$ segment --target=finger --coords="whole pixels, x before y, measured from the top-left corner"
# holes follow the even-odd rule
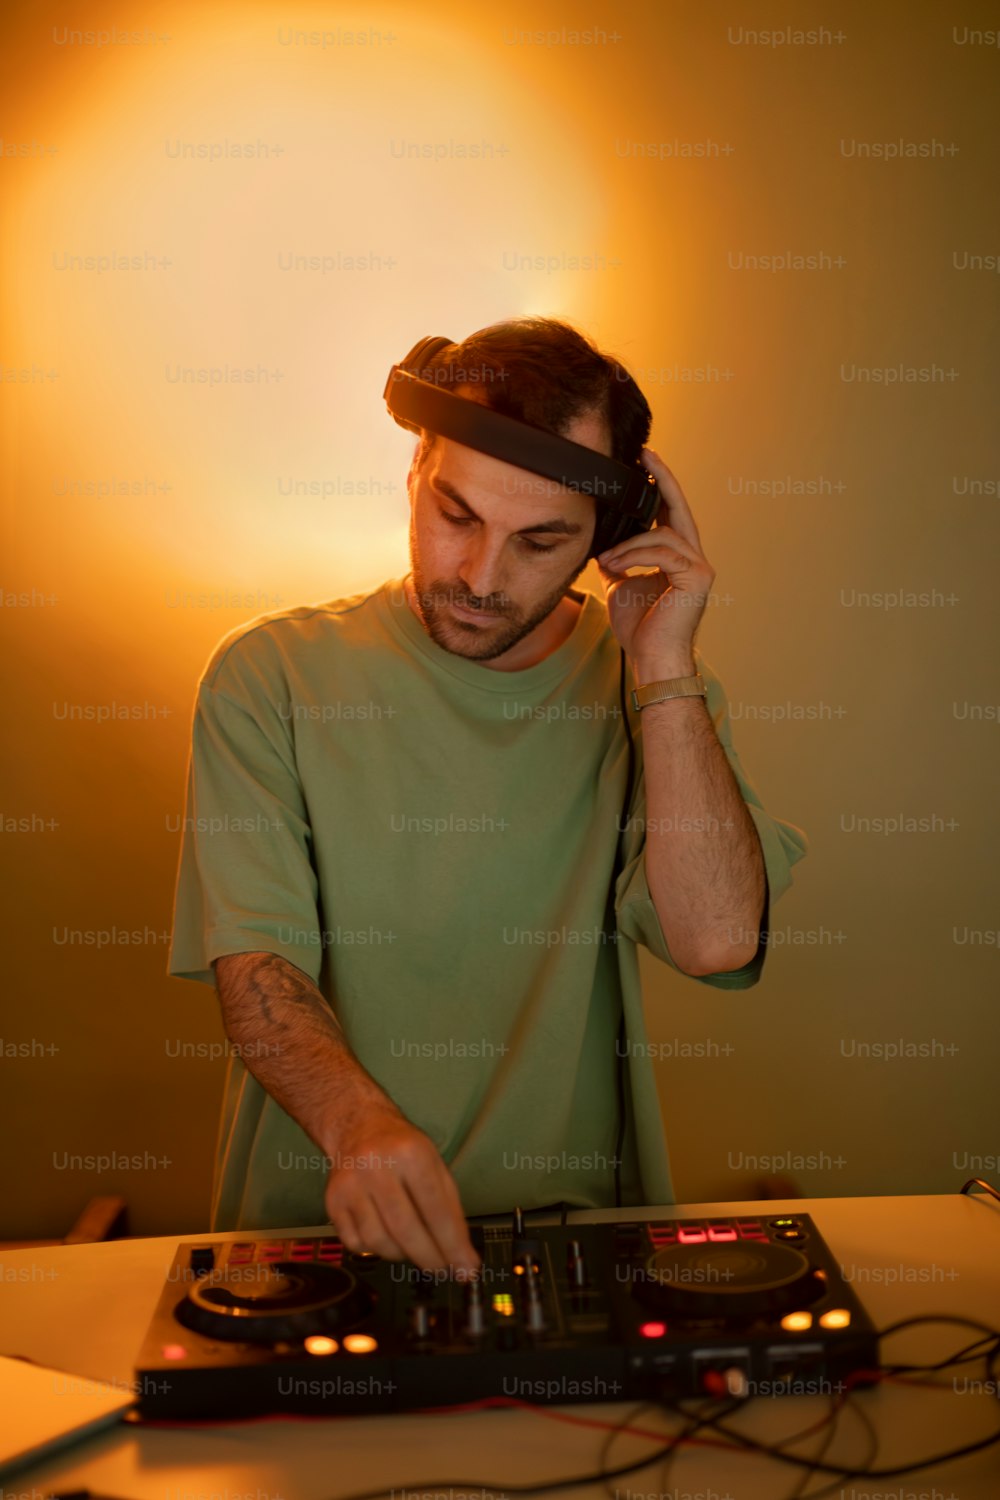
[[[691,557],[674,547],[655,548],[650,546],[620,554],[616,562],[609,561],[600,566],[612,576],[622,575],[631,567],[644,567],[655,568],[672,574],[705,571],[703,559]]]
[[[643,448],[642,453],[642,462],[653,474],[667,503],[670,523],[700,550],[700,537],[693,515],[679,483],[669,468],[652,448]]]
[[[641,604],[648,608],[657,602],[663,594],[672,590],[672,586],[669,576],[661,570],[657,572],[625,577],[615,581],[609,589],[609,598],[622,606],[631,607],[637,604]]]
[[[607,550],[612,558],[621,559],[631,552],[643,550],[651,546],[668,545],[693,561],[707,562],[700,550],[684,536],[672,527],[659,524],[652,529],[635,534]]]
[[[443,1160],[439,1158],[437,1162],[415,1164],[409,1173],[404,1172],[403,1182],[440,1251],[444,1265],[474,1270],[481,1264],[470,1239],[456,1185]]]
[[[408,1259],[421,1270],[430,1271],[444,1269],[446,1265],[441,1249],[428,1232],[413,1201],[394,1176],[381,1179],[376,1190],[376,1204],[383,1223]]]
[[[366,1248],[361,1240],[351,1212],[346,1207],[338,1206],[335,1219],[331,1218],[331,1222],[337,1236],[348,1251],[357,1252]]]
[[[385,1259],[398,1260],[405,1258],[406,1251],[386,1226],[378,1204],[372,1195],[373,1189],[368,1187],[363,1195],[352,1201],[351,1214],[364,1247]]]

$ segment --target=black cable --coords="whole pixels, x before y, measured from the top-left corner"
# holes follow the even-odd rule
[[[619,697],[628,750],[628,761],[626,790],[623,802],[623,817],[620,822],[627,824],[633,786],[635,765],[635,749],[628,710],[626,691],[626,658],[624,649],[620,647],[619,678]],[[624,834],[624,828],[620,828],[620,833]]]
[[[858,1418],[868,1435],[868,1450],[864,1461],[866,1470],[879,1453],[879,1437],[868,1413],[849,1398],[832,1395],[830,1413],[820,1429],[826,1431],[818,1452],[806,1460],[804,1469],[796,1487],[784,1500],[823,1500],[841,1488],[841,1479],[835,1479],[822,1490],[813,1490],[808,1496],[802,1492],[817,1470],[816,1464],[823,1456],[840,1431],[840,1420],[846,1411]],[[788,1448],[811,1430],[807,1429],[783,1440],[783,1448]]]
[[[837,1396],[831,1395],[828,1415],[819,1427],[821,1442],[816,1452],[809,1455],[808,1463],[796,1481],[793,1490],[783,1500],[802,1500],[803,1493],[813,1475],[817,1472],[815,1464],[824,1457],[839,1431],[841,1417],[845,1403],[838,1404]],[[807,1435],[811,1435],[817,1424],[811,1424],[811,1427],[782,1440],[785,1447],[789,1447]],[[877,1437],[871,1428],[871,1433],[874,1438],[875,1446],[870,1449],[866,1462],[871,1462],[877,1454]]]
[[[540,1494],[597,1482],[635,1472],[672,1453],[687,1438],[701,1427],[708,1427],[728,1440],[729,1446],[757,1452],[787,1464],[805,1469],[808,1474],[819,1472],[831,1474],[839,1480],[861,1477],[888,1477],[908,1473],[975,1452],[1000,1442],[1000,1428],[989,1438],[942,1453],[928,1456],[915,1463],[882,1469],[833,1464],[789,1454],[783,1450],[798,1434],[780,1444],[764,1444],[724,1425],[721,1418],[737,1408],[749,1410],[750,1401],[738,1399],[725,1412],[714,1415],[688,1413],[678,1404],[661,1400],[660,1404],[686,1422],[697,1424],[672,1436],[670,1441],[635,1463],[535,1485],[494,1484],[476,1480],[432,1480],[406,1485],[411,1489],[480,1491],[499,1494]],[[877,1336],[882,1339],[904,1327],[925,1323],[953,1323],[974,1328],[996,1341],[996,1346],[986,1358],[986,1377],[991,1377],[1000,1352],[1000,1332],[973,1320],[947,1315],[922,1315],[890,1325]],[[338,1497],[337,1500],[379,1500],[390,1492],[391,1487]],[[946,1360],[931,1366],[891,1366],[894,1372],[943,1368],[956,1361]],[[863,1421],[860,1407],[852,1408]],[[819,1500],[818,1494],[807,1500]]]
[[[606,1469],[608,1456],[615,1439],[620,1436],[640,1412],[648,1406],[663,1407],[662,1402],[645,1402],[624,1417],[620,1423],[608,1433],[602,1444],[598,1459],[598,1468],[603,1481],[603,1487],[610,1500],[617,1500],[616,1492],[610,1489],[606,1475],[612,1473]],[[686,1426],[679,1432],[672,1435],[673,1443],[664,1455],[660,1475],[659,1491],[662,1497],[667,1494],[666,1483],[668,1472],[678,1447],[691,1438],[705,1425],[699,1414],[685,1414]],[[727,1415],[742,1403],[737,1399],[716,1415]],[[655,1462],[663,1450],[658,1450],[649,1461]],[[714,1398],[711,1404],[716,1405],[719,1398]]]
[[[985,1180],[981,1178],[970,1178],[959,1191],[963,1194],[968,1193],[969,1189],[974,1186],[979,1187],[999,1201],[1000,1201],[1000,1192]]]
[[[648,1409],[656,1407],[656,1402],[644,1400],[633,1407],[622,1419],[619,1423],[608,1432],[602,1443],[597,1462],[598,1469],[603,1473],[607,1465],[610,1450],[616,1440],[640,1415]],[[616,1500],[616,1492],[611,1489],[608,1482],[604,1480],[603,1487],[610,1500]],[[664,1460],[664,1474],[670,1462],[669,1457]],[[661,1484],[661,1493],[665,1490],[665,1486]]]
[[[998,1341],[998,1350],[991,1356],[994,1360],[1000,1350],[1000,1331],[978,1322],[958,1315],[940,1315],[924,1314],[898,1320],[877,1334],[880,1340],[908,1327],[927,1322],[944,1322],[973,1328],[981,1331],[984,1336],[960,1350],[958,1356],[926,1365],[881,1365],[879,1369],[888,1374],[917,1371],[932,1371],[947,1368],[956,1363],[966,1363],[981,1356],[971,1356],[969,1360],[963,1357],[980,1344],[993,1340]]]
[[[796,1460],[803,1470],[794,1490],[783,1500],[820,1500],[839,1487],[839,1480],[822,1490],[800,1498],[801,1489],[817,1471],[817,1462],[827,1450],[839,1430],[839,1420],[845,1409],[850,1409],[866,1429],[870,1438],[868,1451],[864,1461],[866,1466],[871,1463],[878,1453],[878,1436],[870,1419],[860,1406],[855,1405],[846,1394],[833,1391],[830,1396],[830,1407],[826,1417],[821,1423],[812,1422],[805,1428],[782,1439],[780,1444],[768,1445],[769,1453],[774,1446],[787,1450],[793,1445],[818,1430],[825,1433],[819,1449],[812,1457]],[[811,1361],[803,1361],[799,1368],[804,1369],[823,1362],[824,1357],[822,1353]],[[671,1407],[680,1414],[686,1410],[679,1400]],[[699,1425],[715,1426],[705,1417]],[[736,1402],[748,1410],[751,1402]]]
[[[845,1410],[849,1410],[866,1429],[869,1437],[869,1448],[864,1462],[867,1468],[877,1455],[879,1446],[878,1435],[870,1416],[862,1407],[849,1398],[843,1399],[834,1395],[831,1399],[831,1408],[827,1437],[814,1458],[822,1458],[839,1427],[839,1418]],[[797,1500],[823,1500],[841,1487],[841,1480],[837,1478],[820,1490],[798,1495]],[[810,1460],[797,1491],[817,1472],[814,1461]],[[785,1500],[793,1500],[794,1492]]]
[[[507,1495],[514,1494],[528,1495],[554,1492],[637,1472],[669,1453],[684,1440],[686,1433],[679,1433],[661,1448],[655,1450],[638,1461],[599,1473],[589,1472],[568,1478],[531,1485],[518,1485],[505,1482],[496,1484],[477,1480],[460,1480],[454,1479],[423,1481],[405,1486],[392,1485],[343,1497],[339,1496],[335,1500],[379,1500],[397,1489],[446,1491],[445,1490],[479,1491],[485,1494],[494,1494],[501,1500]]]
[[[722,1424],[718,1418],[705,1418],[705,1425],[750,1451],[759,1452],[778,1461],[794,1465],[810,1463],[815,1471],[832,1474],[843,1480],[857,1477],[874,1478],[892,1477],[913,1472],[993,1446],[1000,1442],[1000,1427],[990,1437],[941,1453],[927,1456],[914,1463],[879,1469],[848,1467],[799,1459],[784,1452],[781,1444],[763,1444]],[[992,1369],[1000,1356],[1000,1332],[970,1319],[948,1315],[923,1315],[898,1321],[877,1334],[880,1340],[904,1327],[925,1323],[945,1322],[973,1327],[985,1332],[996,1341],[996,1346],[986,1358],[986,1378],[994,1384],[994,1392],[1000,1401]],[[884,1373],[900,1373],[945,1368],[954,1361],[946,1360],[930,1366],[912,1365],[880,1366]]]
[[[607,924],[614,931],[616,927],[615,902],[616,887],[619,871],[625,869],[624,841],[629,819],[635,767],[635,750],[629,717],[626,693],[626,658],[624,648],[619,647],[619,699],[627,743],[627,781],[619,822],[619,830],[609,895],[609,920]],[[625,1031],[624,1000],[616,1045],[616,1081],[618,1116],[618,1130],[614,1153],[615,1207],[621,1207],[621,1166],[625,1132],[625,1097],[622,1041]]]

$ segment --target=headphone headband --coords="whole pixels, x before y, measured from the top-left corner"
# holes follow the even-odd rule
[[[615,540],[651,526],[659,508],[659,491],[654,477],[638,462],[631,467],[578,443],[523,422],[480,403],[454,395],[420,377],[423,367],[452,341],[436,336],[420,340],[401,363],[392,366],[383,393],[389,411],[399,425],[418,434],[424,429],[550,479],[574,491],[586,493],[618,513]]]

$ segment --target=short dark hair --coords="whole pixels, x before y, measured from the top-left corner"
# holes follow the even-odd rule
[[[555,434],[565,437],[572,420],[595,409],[609,424],[613,458],[630,466],[638,460],[651,432],[651,410],[637,384],[619,360],[598,350],[592,341],[564,320],[531,316],[495,323],[442,350],[421,369],[421,376],[443,389],[479,391],[488,407]],[[433,434],[423,431],[415,459],[419,470],[433,442]]]

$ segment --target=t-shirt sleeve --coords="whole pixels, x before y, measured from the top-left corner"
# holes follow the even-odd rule
[[[193,721],[168,973],[213,985],[212,960],[227,954],[264,950],[286,958],[318,982],[322,953],[311,831],[288,726],[265,683],[246,665],[226,673],[208,670],[199,685]]]
[[[766,953],[771,908],[792,883],[792,866],[808,852],[807,836],[799,827],[766,813],[757,789],[744,770],[732,739],[727,698],[720,680],[696,650],[696,666],[707,686],[707,708],[759,837],[764,862],[766,889],[758,950],[752,959],[740,969],[686,977],[722,990],[749,988],[760,981]],[[645,781],[640,728],[632,730],[636,741],[636,783],[623,842],[624,865],[616,881],[615,898],[619,933],[648,949],[658,958],[684,974],[671,956],[647,883],[645,863],[646,823]],[[632,724],[637,715],[630,709]]]

